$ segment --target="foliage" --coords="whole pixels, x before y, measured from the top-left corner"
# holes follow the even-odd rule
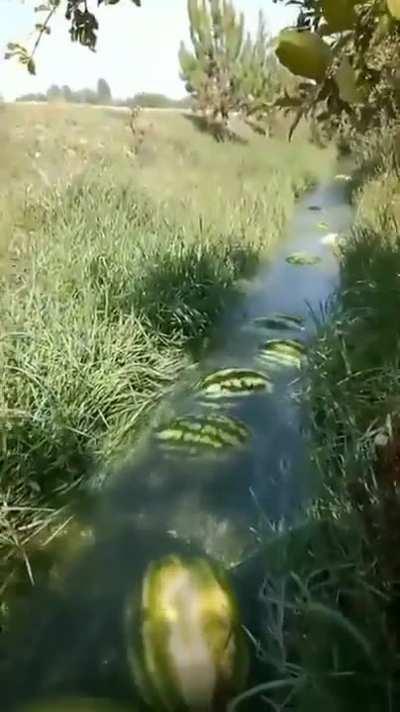
[[[182,42],[179,54],[182,76],[186,83],[186,90],[193,95],[201,112],[213,121],[221,121],[224,125],[235,105],[234,70],[242,52],[244,32],[244,14],[237,15],[232,3],[227,0],[188,0],[188,11],[193,52],[188,51]]]
[[[286,66],[302,75],[306,79],[295,94],[282,96],[278,102],[279,106],[290,112],[294,112],[294,128],[302,115],[313,115],[321,124],[328,137],[342,128],[345,123],[361,133],[371,126],[380,126],[383,112],[387,118],[394,118],[398,113],[400,98],[398,83],[398,44],[400,36],[400,27],[391,9],[391,4],[381,0],[342,0],[338,4],[328,0],[291,0],[299,9],[297,24],[297,33],[309,33],[310,37],[319,36],[330,53],[330,60],[321,77],[311,77],[318,82],[309,82],[310,75],[301,71],[305,52],[300,49],[293,55],[291,63],[281,57]],[[279,57],[285,37],[285,32],[278,38],[276,48]],[[314,53],[314,63],[319,61]]]
[[[196,107],[211,124],[219,124],[226,130],[229,116],[234,111],[239,112],[251,121],[248,117],[260,118],[260,107],[264,109],[276,90],[278,82],[277,64],[272,55],[264,17],[260,11],[258,31],[254,41],[249,33],[245,39],[243,14],[238,15],[232,3],[225,0],[188,0],[188,10],[193,51],[189,51],[182,42],[179,54],[182,76],[186,83],[186,89],[194,98]]]
[[[322,318],[316,319],[317,339],[309,352],[309,393],[313,416],[313,455],[321,474],[323,495],[315,511],[319,519],[347,523],[354,542],[359,537],[361,546],[346,563],[347,551],[342,548],[342,564],[355,572],[356,578],[375,599],[373,611],[366,615],[367,621],[373,614],[377,625],[364,628],[362,620],[357,620],[357,626],[371,650],[375,648],[378,629],[383,633],[383,648],[374,652],[374,661],[382,670],[368,694],[369,703],[378,694],[377,706],[383,709],[396,708],[399,698],[399,606],[398,583],[400,573],[399,538],[400,506],[398,484],[400,480],[400,426],[399,417],[400,387],[399,374],[400,352],[400,332],[396,316],[400,306],[398,285],[400,260],[398,181],[398,126],[393,122],[381,136],[374,130],[359,138],[355,157],[365,181],[356,194],[356,226],[342,243],[340,255],[341,288]],[[366,709],[366,699],[360,690],[360,709]],[[354,599],[357,609],[363,598],[357,593]],[[357,610],[346,610],[354,622]],[[340,601],[341,593],[336,592],[336,601]]]
[[[37,4],[34,9],[41,19],[35,25],[36,38],[33,47],[29,50],[18,42],[8,42],[5,58],[15,57],[21,64],[25,65],[31,74],[36,75],[36,68],[35,55],[43,37],[51,33],[51,24],[56,11],[63,11],[66,20],[69,24],[69,32],[72,42],[77,42],[95,52],[99,25],[96,16],[90,7],[102,4],[114,5],[121,1],[119,0],[84,0],[46,0]],[[141,0],[131,0],[136,6],[141,7]]]

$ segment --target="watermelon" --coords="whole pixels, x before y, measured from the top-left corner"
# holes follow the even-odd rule
[[[220,451],[229,448],[241,446],[247,442],[250,436],[248,428],[238,420],[227,416],[217,415],[200,416],[193,415],[184,417],[179,417],[175,419],[165,427],[160,429],[156,432],[155,437],[161,447],[167,450],[187,451],[191,454],[207,451]]]
[[[20,710],[20,712],[130,712],[134,712],[134,709],[130,706],[127,708],[108,700],[90,698],[61,698],[63,699],[46,700],[29,705]]]
[[[226,702],[245,687],[248,673],[248,651],[236,601],[222,568],[205,558],[170,555],[148,566],[142,583],[139,600],[135,594],[127,603],[125,622],[128,656],[134,680],[143,699],[154,710],[174,712],[205,712],[225,708]]]
[[[277,313],[267,317],[259,317],[253,320],[253,324],[258,327],[274,330],[304,330],[304,320],[303,318],[291,315]]]
[[[275,52],[280,62],[292,73],[318,82],[323,81],[332,58],[332,53],[329,47],[318,34],[308,31],[302,31],[294,29],[285,29],[278,35],[277,46]]]
[[[269,339],[264,345],[260,351],[258,356],[259,360],[272,366],[283,367],[291,367],[300,368],[305,357],[306,351],[305,345],[300,341],[293,339]]]
[[[264,392],[271,393],[273,390],[273,385],[269,379],[263,374],[251,369],[241,369],[230,368],[217,371],[205,377],[202,381],[199,386],[200,391],[208,397],[213,398],[239,396],[247,395],[256,392]]]
[[[318,264],[321,260],[321,258],[317,256],[304,252],[296,252],[298,253],[293,253],[286,258],[286,262],[292,265],[299,266],[310,266]]]

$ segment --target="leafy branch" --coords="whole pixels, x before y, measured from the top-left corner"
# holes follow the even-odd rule
[[[34,9],[36,13],[47,13],[43,21],[35,24],[37,35],[31,52],[22,44],[14,42],[8,42],[5,59],[15,58],[22,64],[26,66],[29,73],[35,76],[36,70],[35,55],[44,36],[51,34],[51,23],[57,10],[65,3],[65,18],[70,24],[69,34],[72,42],[77,42],[94,52],[97,44],[97,33],[100,26],[95,15],[88,7],[89,0],[48,0],[44,3],[37,5]],[[121,0],[97,0],[97,6],[103,3],[109,5],[116,5]],[[141,7],[141,0],[131,0],[137,7]]]

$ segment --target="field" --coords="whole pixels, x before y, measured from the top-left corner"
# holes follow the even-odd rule
[[[59,105],[37,106],[9,105],[1,107],[0,228],[1,265],[0,410],[2,436],[0,453],[1,483],[0,538],[4,568],[14,556],[25,561],[28,576],[32,577],[25,547],[35,533],[50,526],[55,515],[69,500],[71,491],[92,472],[116,462],[132,447],[153,406],[201,351],[202,341],[224,306],[240,292],[240,279],[251,275],[260,259],[267,259],[277,241],[282,240],[298,194],[331,171],[333,154],[310,145],[303,130],[291,145],[282,137],[271,139],[254,136],[239,125],[236,140],[219,144],[198,129],[190,118],[171,112],[145,112],[130,126],[128,113]]]

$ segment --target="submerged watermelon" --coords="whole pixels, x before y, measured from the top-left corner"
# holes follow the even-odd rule
[[[171,712],[203,712],[224,709],[227,701],[245,687],[248,671],[248,651],[235,598],[222,570],[204,558],[190,557],[186,558],[172,555],[150,564],[143,579],[139,604],[135,595],[128,603],[126,614],[126,628],[128,656],[135,682],[145,702],[155,710],[167,710]]]
[[[293,253],[286,258],[286,262],[292,265],[301,266],[315,265],[321,262],[321,258],[317,256],[304,252],[296,252],[298,253]]]
[[[300,368],[305,357],[306,353],[306,346],[301,342],[294,339],[269,339],[264,345],[260,351],[258,357],[259,360],[271,366],[282,367],[289,367]]]
[[[271,393],[273,390],[273,385],[269,379],[263,374],[251,369],[243,369],[227,368],[215,372],[205,377],[200,384],[199,388],[202,393],[210,398],[230,397],[248,395],[255,392],[264,392]]]
[[[277,313],[267,317],[261,317],[254,319],[253,324],[258,327],[274,330],[280,330],[284,331],[291,330],[304,330],[304,320],[303,318],[291,315]]]
[[[194,454],[203,451],[219,451],[229,448],[241,446],[247,442],[250,436],[248,428],[241,422],[231,417],[219,415],[199,416],[192,415],[185,417],[178,417],[167,426],[157,431],[155,436],[160,445],[167,450],[184,450]]]

